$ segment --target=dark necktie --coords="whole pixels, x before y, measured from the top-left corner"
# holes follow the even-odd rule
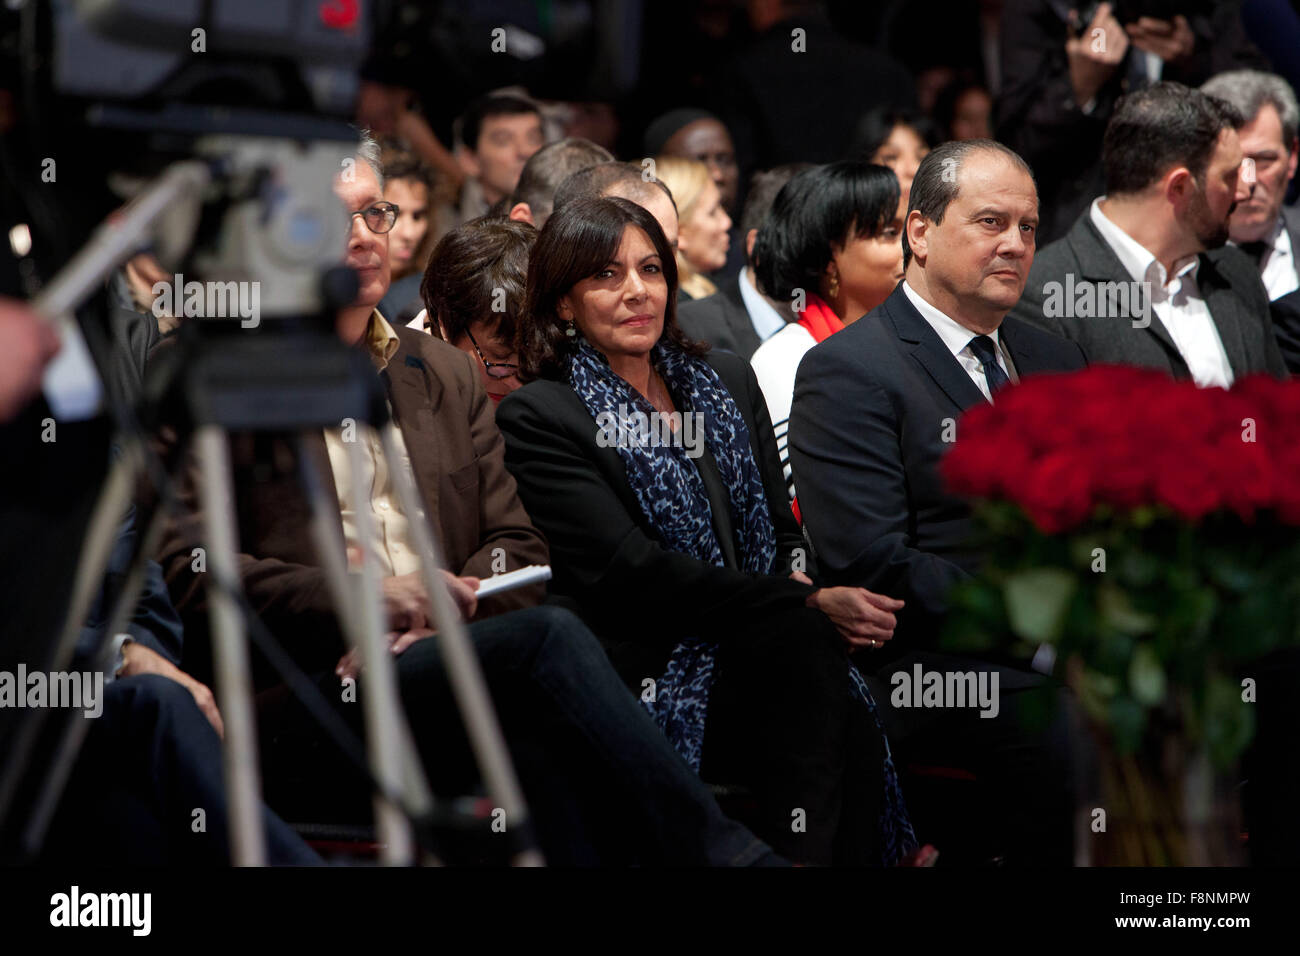
[[[1258,241],[1240,243],[1240,248],[1250,256],[1254,261],[1257,268],[1262,267],[1263,259],[1272,246],[1271,242],[1263,240]]]
[[[991,337],[983,334],[975,337],[968,343],[968,347],[980,362],[985,373],[990,394],[995,395],[1001,388],[1009,383],[1009,377],[999,364],[997,351],[998,347]]]

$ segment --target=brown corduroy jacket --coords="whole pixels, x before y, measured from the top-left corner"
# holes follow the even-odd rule
[[[548,546],[520,503],[514,479],[504,467],[504,443],[494,421],[494,410],[472,361],[465,353],[422,332],[396,327],[400,345],[381,374],[395,420],[400,427],[416,481],[449,569],[461,575],[491,578],[495,548],[504,549],[505,571],[548,562]],[[250,602],[269,629],[304,669],[333,668],[344,648],[325,574],[319,565],[310,526],[310,508],[300,483],[294,435],[232,434],[230,447],[237,518],[239,579]],[[198,570],[194,549],[203,543],[202,517],[197,505],[195,460],[189,456],[180,486],[181,507],[171,521],[158,554],[172,598],[186,625],[187,666],[192,645],[204,659],[210,653],[207,639],[207,574]],[[542,585],[506,592],[479,604],[476,619],[540,603],[545,593]],[[337,495],[322,432],[307,435],[307,446],[332,502]],[[205,673],[207,661],[199,658],[192,673]]]

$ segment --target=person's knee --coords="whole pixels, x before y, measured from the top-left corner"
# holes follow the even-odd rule
[[[122,693],[131,706],[148,708],[158,712],[167,712],[179,709],[197,708],[192,693],[182,684],[158,674],[141,674],[112,682],[108,687]]]

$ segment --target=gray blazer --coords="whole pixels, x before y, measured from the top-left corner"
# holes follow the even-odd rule
[[[1130,283],[1131,277],[1085,211],[1065,237],[1046,246],[1036,255],[1023,295],[1011,315],[1080,344],[1090,364],[1126,364],[1166,370],[1177,378],[1190,378],[1190,372],[1163,322],[1151,311],[1147,328],[1135,327],[1132,316],[1078,317],[1045,314],[1044,304],[1049,298],[1048,283],[1056,282],[1066,289],[1084,283]],[[1273,333],[1268,298],[1252,260],[1238,248],[1226,247],[1202,254],[1196,280],[1216,326],[1235,379],[1257,371],[1285,377],[1287,370]]]

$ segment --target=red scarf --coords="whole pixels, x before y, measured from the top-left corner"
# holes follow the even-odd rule
[[[844,329],[844,324],[824,300],[814,293],[808,293],[806,307],[800,314],[798,323],[811,334],[815,342],[820,343],[833,334]]]
[[[816,343],[820,343],[833,334],[844,329],[844,324],[824,300],[814,293],[808,293],[805,309],[799,315],[798,324],[808,331]],[[796,497],[791,503],[792,511],[797,521],[802,525],[802,518]]]

